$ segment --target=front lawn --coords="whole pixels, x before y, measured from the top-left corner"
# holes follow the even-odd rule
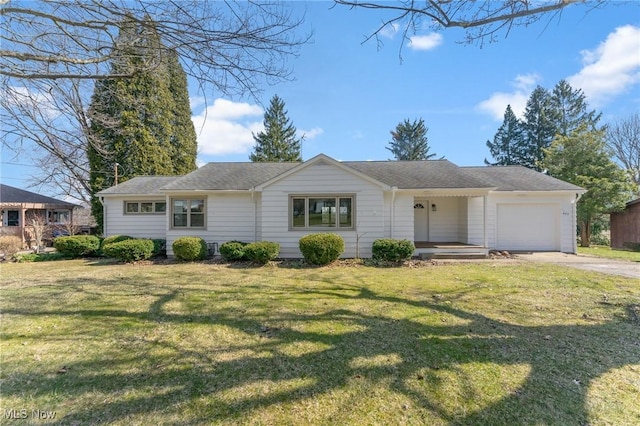
[[[640,262],[640,252],[636,252],[627,250],[613,250],[607,246],[592,246],[590,247],[578,247],[578,253],[591,256],[601,257],[613,259],[624,260],[628,260],[636,262]]]
[[[640,288],[637,280],[548,265],[504,260],[420,267],[376,268],[359,265],[295,269],[295,264],[245,268],[208,263],[123,265],[101,260],[75,260],[40,263],[1,264],[0,269],[2,297],[0,388],[4,423],[12,416],[45,425],[35,417],[49,417],[51,423],[140,425],[157,424],[369,425],[388,424],[595,425],[604,424],[628,425],[640,423]]]

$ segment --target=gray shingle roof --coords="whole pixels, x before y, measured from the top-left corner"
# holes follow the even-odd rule
[[[273,178],[301,164],[297,162],[283,163],[226,162],[213,162],[205,165],[193,172],[166,185],[163,189],[170,190],[248,190]]]
[[[97,193],[97,195],[161,195],[160,187],[161,188],[181,177],[178,176],[139,176],[121,183],[119,185],[108,188]]]
[[[76,206],[75,204],[39,194],[21,189],[2,184],[0,184],[0,203],[23,203],[46,204],[51,204],[61,206],[66,206],[70,208]]]
[[[433,189],[496,188],[500,191],[527,191],[582,190],[579,187],[520,166],[504,166],[460,167],[447,160],[427,160],[423,161],[349,161],[340,163],[345,166],[389,186],[401,189]],[[182,177],[136,177],[117,186],[101,191],[98,195],[127,195],[160,194],[164,191],[215,190],[249,190],[301,165],[297,162],[282,163],[222,162],[212,162]]]
[[[584,190],[577,186],[522,166],[487,166],[483,167],[461,167],[462,170],[473,177],[486,182],[493,186],[497,187],[497,191],[579,191]]]
[[[385,184],[402,189],[425,189],[448,188],[486,188],[494,186],[464,173],[461,168],[446,160],[426,160],[424,161],[372,161],[344,162],[344,164]]]

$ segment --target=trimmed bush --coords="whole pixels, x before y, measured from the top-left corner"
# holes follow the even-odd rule
[[[208,250],[205,240],[200,237],[180,237],[173,242],[172,246],[174,255],[177,260],[188,261],[202,260],[206,258]]]
[[[264,264],[272,260],[276,259],[279,254],[280,250],[280,246],[277,242],[263,241],[248,244],[244,248],[244,253],[247,258],[252,261],[257,263]]]
[[[398,262],[409,259],[411,258],[415,249],[413,242],[405,239],[403,240],[399,240],[387,238],[378,239],[373,242],[372,251],[372,258],[379,261]]]
[[[8,235],[0,236],[0,253],[4,253],[8,259],[9,258],[22,249],[22,239],[17,236]]]
[[[130,240],[125,240],[108,244],[103,251],[107,257],[114,258],[124,262],[131,262],[148,259],[152,257],[154,249],[154,244],[152,240],[148,239],[128,239]]]
[[[220,253],[226,261],[237,261],[246,260],[247,258],[245,254],[245,248],[247,245],[247,243],[233,240],[234,241],[228,241],[222,244],[219,248]]]
[[[57,251],[69,257],[76,257],[89,256],[97,254],[100,248],[100,241],[98,237],[91,235],[75,235],[73,236],[64,236],[55,238],[53,244]]]
[[[164,239],[150,239],[153,243],[153,256],[158,256],[162,255],[162,256],[166,255],[166,240]]]
[[[101,248],[103,248],[108,245],[114,243],[116,243],[121,241],[130,240],[134,238],[126,235],[113,235],[103,239],[102,242]]]
[[[344,251],[344,239],[339,235],[331,233],[317,233],[315,234],[309,234],[303,237],[299,241],[299,248],[307,262],[316,265],[325,265],[337,260]]]

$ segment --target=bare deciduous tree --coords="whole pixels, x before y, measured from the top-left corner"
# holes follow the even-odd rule
[[[417,30],[427,27],[436,30],[454,28],[465,29],[466,43],[477,43],[481,45],[487,41],[494,41],[496,35],[503,31],[507,33],[515,26],[527,26],[539,20],[544,16],[553,16],[569,5],[579,3],[586,3],[586,0],[544,0],[540,1],[524,0],[479,0],[475,1],[463,0],[406,0],[392,2],[388,1],[334,0],[336,4],[354,8],[368,9],[388,13],[390,17],[383,19],[377,29],[366,38],[365,42],[374,38],[380,43],[379,34],[390,26],[401,29],[402,37],[401,48]],[[601,1],[589,2],[589,7],[596,7]]]
[[[163,47],[177,52],[185,72],[199,84],[198,89],[205,102],[208,96],[259,95],[264,84],[289,79],[291,71],[287,61],[310,36],[297,34],[305,16],[294,16],[288,5],[280,2],[219,2],[211,0],[42,0],[35,2],[28,0],[0,1],[0,76],[3,93],[1,97],[2,143],[23,159],[25,153],[40,169],[32,178],[32,184],[45,183],[56,186],[59,192],[84,201],[88,199],[88,168],[86,154],[88,121],[86,111],[95,80],[105,78],[130,78],[130,74],[110,74],[110,63],[132,49],[114,49],[116,43],[136,44],[137,40],[125,40],[118,37],[125,18],[142,26],[152,25],[162,39]],[[134,73],[158,65],[150,61]]]
[[[636,195],[640,196],[640,113],[634,113],[628,117],[619,121],[607,128],[607,144],[613,153],[616,159],[628,172],[636,188]]]

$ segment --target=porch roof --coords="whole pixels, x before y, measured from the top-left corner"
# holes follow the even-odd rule
[[[77,205],[75,204],[21,189],[6,185],[0,183],[0,204],[16,205],[19,204],[37,204],[50,205],[62,208],[67,208],[71,209]]]

